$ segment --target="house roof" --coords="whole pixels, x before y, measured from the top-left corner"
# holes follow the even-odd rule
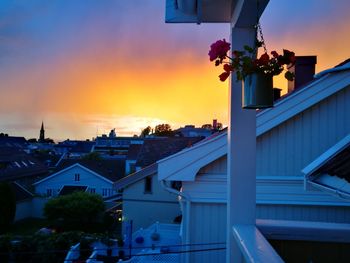
[[[325,190],[329,190],[334,193],[334,190],[342,192],[350,197],[350,134],[349,134],[332,147],[325,152],[317,158],[311,163],[302,170],[305,175],[306,183],[311,182],[315,186],[319,186]]]
[[[157,138],[147,138],[145,139],[137,158],[136,165],[140,167],[145,167],[154,163],[159,160],[175,153],[185,148],[193,145],[204,138],[201,137],[188,137],[190,138],[182,137],[159,137]]]
[[[75,192],[85,192],[87,190],[87,186],[69,186],[65,185],[60,191],[58,195],[61,196],[71,194]]]
[[[22,186],[16,182],[11,182],[11,187],[13,190],[15,194],[16,200],[16,202],[19,202],[33,198],[34,195]]]
[[[90,153],[95,143],[94,141],[82,141],[76,140],[70,141],[72,140],[68,140],[64,141],[59,143],[60,144],[55,145],[55,148],[67,148],[70,153]]]
[[[32,153],[29,154],[33,157],[38,160],[43,164],[44,164],[49,167],[55,166],[61,157],[61,155],[55,154],[51,152],[40,151],[36,151]]]
[[[0,136],[0,146],[14,147],[21,148],[25,147],[25,146],[27,143],[26,139],[24,137],[10,136]]]
[[[28,177],[44,176],[44,175],[48,174],[48,170],[46,166],[36,159],[31,156],[20,149],[15,147],[9,147],[5,146],[0,148],[0,181],[13,181],[21,178]]]
[[[125,164],[124,160],[116,159],[89,160],[79,159],[63,159],[60,163],[55,172],[56,173],[75,164],[79,164],[100,175],[109,180],[113,182],[118,180],[124,177],[125,169]]]
[[[158,180],[184,181],[195,181],[195,176],[199,170],[201,168],[207,164],[223,156],[227,153],[227,134],[226,130],[222,130],[224,131],[218,132],[194,145],[193,147],[185,149],[177,153],[166,158],[162,159],[158,161]]]
[[[142,147],[142,144],[131,144],[129,147],[126,159],[129,160],[137,160],[137,157]]]
[[[174,131],[177,134],[179,134],[185,137],[192,137],[205,136],[205,137],[209,136],[213,133],[212,130],[204,128],[198,128],[190,126],[184,126],[186,127],[182,127]]]
[[[154,163],[140,170],[121,179],[116,182],[115,181],[114,188],[117,190],[125,188],[134,183],[138,182],[138,181],[143,179],[148,176],[153,175],[157,173],[157,167],[158,169],[157,163]]]
[[[289,94],[288,94],[275,103],[273,108],[261,110],[257,114],[257,136],[261,135],[303,111],[350,85],[350,62],[345,61],[340,70],[334,70],[329,72],[317,79],[315,79],[304,86]]]

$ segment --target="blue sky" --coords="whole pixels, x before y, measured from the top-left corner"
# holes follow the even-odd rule
[[[37,138],[42,119],[47,127],[47,136],[59,140],[67,138],[76,139],[90,138],[115,127],[118,135],[139,134],[143,127],[164,122],[170,123],[174,128],[188,124],[202,125],[216,118],[227,124],[227,84],[218,83],[218,71],[209,63],[207,55],[210,44],[220,38],[229,38],[229,24],[164,24],[165,2],[160,0],[2,0],[0,4],[0,93],[0,132]],[[349,0],[294,0],[271,0],[261,20],[268,49],[280,51],[283,47],[292,50],[298,55],[318,55],[317,71],[331,67],[349,57],[348,46]]]

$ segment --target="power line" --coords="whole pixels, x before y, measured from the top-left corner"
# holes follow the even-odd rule
[[[151,249],[169,247],[176,247],[201,246],[220,245],[227,244],[224,242],[217,242],[215,243],[207,243],[187,244],[167,245],[143,246],[145,247],[131,247],[131,249],[135,250],[136,249]],[[21,251],[15,252],[17,251],[7,252],[0,252],[0,255],[19,254],[40,254],[61,253],[66,253],[68,252],[72,249],[71,248],[64,250],[65,249],[54,250],[40,251],[42,252],[32,251]],[[89,248],[83,249],[79,248],[79,251],[83,252],[86,251],[91,251],[89,250],[96,251],[106,250],[109,248],[91,249],[87,249]],[[122,250],[129,250],[130,248],[128,247],[124,247],[118,249]]]
[[[215,251],[222,250],[226,250],[226,247],[220,247],[218,248],[198,249],[187,250],[177,251],[168,252],[152,253],[134,254],[130,255],[128,260],[133,257],[144,256],[154,256],[170,254],[180,254],[191,253],[202,252]],[[70,261],[75,261],[78,259],[73,259],[69,260],[65,260],[65,262]],[[85,260],[92,259],[96,259],[90,257]]]

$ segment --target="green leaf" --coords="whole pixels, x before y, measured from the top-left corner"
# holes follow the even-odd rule
[[[240,71],[236,71],[237,79],[238,80],[242,80],[243,78],[243,77]]]
[[[253,53],[254,49],[247,45],[246,46],[245,44],[244,49],[250,53]]]
[[[295,74],[289,71],[288,70],[285,74],[285,78],[290,81],[293,81],[295,76]]]

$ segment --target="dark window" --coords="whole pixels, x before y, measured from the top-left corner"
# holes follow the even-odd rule
[[[96,193],[96,188],[90,188],[90,193]]]
[[[80,181],[80,174],[76,173],[75,176],[75,181]]]
[[[148,177],[146,177],[145,180],[145,193],[152,193],[152,177],[150,176]]]
[[[136,170],[135,163],[130,163],[129,165],[130,169],[130,173],[134,173]]]
[[[52,196],[52,189],[47,189],[47,196],[50,196],[48,197]]]
[[[179,191],[180,191],[180,190],[182,186],[182,182],[180,181],[172,181],[171,184],[171,188],[175,189]]]

